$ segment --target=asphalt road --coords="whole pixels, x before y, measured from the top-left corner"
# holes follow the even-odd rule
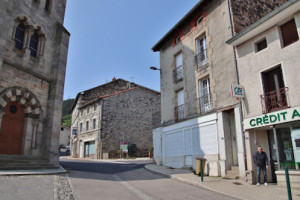
[[[60,164],[68,170],[71,184],[73,188],[74,195],[77,200],[119,200],[117,199],[126,200],[153,200],[157,199],[168,200],[184,200],[189,199],[193,200],[197,199],[214,200],[225,200],[234,199],[234,198],[217,193],[201,188],[178,182],[162,175],[149,171],[143,166],[150,161],[132,161],[128,160],[124,161],[98,161],[76,160],[61,159]]]

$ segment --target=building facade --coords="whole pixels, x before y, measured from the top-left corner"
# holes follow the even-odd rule
[[[119,151],[121,143],[136,144],[137,150],[136,156],[140,156],[145,151],[152,149],[152,129],[160,125],[160,93],[128,81],[121,79],[117,79],[103,85],[82,92],[78,94],[73,107],[72,118],[71,155],[75,157],[88,157],[98,159],[103,159],[120,157]]]
[[[268,181],[273,182],[278,182],[278,185],[285,185],[284,168],[288,167],[290,171],[291,186],[300,188],[300,127],[300,116],[299,83],[300,43],[299,39],[300,33],[300,1],[289,1],[237,35],[227,42],[237,47],[238,68],[240,80],[240,84],[244,87],[246,97],[242,100],[243,104],[244,126],[249,178],[253,183],[257,183],[256,172],[256,167],[253,160],[253,156],[258,146],[262,146],[270,160],[270,167],[268,170]]]
[[[0,37],[0,160],[4,156],[19,159],[22,157],[37,157],[47,161],[54,166],[58,166],[58,150],[63,92],[68,49],[68,45],[70,34],[63,26],[66,0],[38,0],[38,1],[26,0],[22,1],[12,0],[10,1],[0,1],[1,30]]]
[[[226,41],[235,34],[265,15],[271,10],[281,5],[284,1],[274,1],[272,5],[265,1],[255,1],[249,6],[243,1],[231,1],[221,0],[207,1],[201,1],[170,30],[151,50],[160,52],[162,112],[162,122],[163,126],[153,131],[155,161],[159,164],[178,168],[185,167],[195,167],[196,157],[206,158],[205,172],[211,176],[225,176],[244,177],[246,169],[245,148],[241,120],[241,102],[231,96],[230,88],[232,84],[237,84],[239,80],[236,71],[236,65],[235,54],[231,46],[226,45]],[[253,7],[269,7],[259,11]],[[245,6],[245,11],[239,8]]]
[[[62,146],[66,147],[70,145],[70,128],[65,126],[61,126],[60,133],[59,145]]]

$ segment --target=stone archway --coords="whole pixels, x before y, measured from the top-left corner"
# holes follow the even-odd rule
[[[24,153],[24,148],[30,146],[29,148],[34,149],[36,148],[36,140],[38,129],[43,117],[42,112],[41,106],[36,96],[32,92],[25,88],[19,87],[12,87],[4,90],[0,92],[0,134],[2,131],[3,126],[2,120],[6,120],[4,116],[8,113],[7,106],[14,103],[14,104],[19,106],[19,109],[22,109],[24,112],[25,121],[23,126],[24,130],[22,135],[23,139],[22,144],[22,153]],[[6,128],[8,127],[3,127]],[[26,142],[25,140],[26,137]]]

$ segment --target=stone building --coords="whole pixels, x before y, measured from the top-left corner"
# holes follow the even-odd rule
[[[230,44],[236,46],[239,76],[241,85],[244,86],[245,96],[242,100],[243,108],[244,126],[249,180],[252,184],[257,182],[256,167],[253,160],[253,156],[257,150],[257,146],[262,146],[270,160],[270,166],[268,169],[268,182],[278,182],[278,186],[285,186],[284,168],[288,167],[290,170],[291,187],[300,188],[300,98],[300,83],[299,78],[300,70],[299,66],[300,60],[300,1],[291,0],[236,35],[227,42]]]
[[[70,145],[70,128],[65,126],[61,126],[60,133],[59,145],[62,146],[66,147]]]
[[[0,159],[6,159],[12,162],[15,160],[34,160],[34,167],[58,167],[58,150],[63,93],[69,40],[70,34],[63,26],[66,3],[66,0],[5,0],[0,2],[0,25],[1,29],[0,36]],[[32,168],[30,164],[24,162],[24,164],[19,164],[5,163],[14,168]]]
[[[150,89],[122,79],[114,79],[113,81],[85,91],[78,93],[72,109],[71,138],[71,155],[75,157],[89,157],[97,159],[114,158],[119,156],[118,151],[120,148],[120,143],[124,142],[130,144],[136,144],[138,152],[137,156],[141,155],[143,151],[147,151],[151,149],[152,145],[152,132],[153,128],[160,126],[160,93]]]
[[[163,126],[153,131],[155,161],[159,164],[178,168],[185,167],[195,167],[195,157],[202,157],[206,159],[205,172],[211,176],[244,177],[246,168],[245,150],[241,120],[241,107],[240,101],[231,96],[231,85],[240,83],[236,71],[236,64],[235,53],[232,47],[225,42],[240,31],[286,1],[265,1],[215,0],[211,1],[201,0],[160,40],[156,43],[152,50],[160,53],[162,107],[161,118]]]

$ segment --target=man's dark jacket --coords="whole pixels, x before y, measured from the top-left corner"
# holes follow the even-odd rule
[[[257,166],[262,167],[266,167],[264,166],[268,165],[268,158],[265,152],[262,151],[261,153],[257,152],[256,153],[254,156],[254,161]]]

